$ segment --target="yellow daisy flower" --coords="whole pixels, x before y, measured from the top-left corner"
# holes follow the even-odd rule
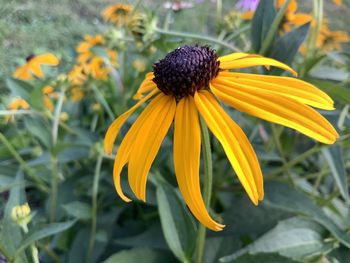
[[[102,15],[105,20],[112,23],[117,26],[120,27],[128,23],[129,17],[133,9],[133,6],[131,5],[119,3],[118,4],[112,5],[103,10]]]
[[[297,27],[305,24],[311,21],[312,21],[312,16],[308,14],[304,13],[297,13],[297,11],[298,5],[296,0],[291,0],[284,15],[281,27],[284,32],[288,32],[292,30],[293,27]],[[277,0],[276,4],[276,8],[279,9],[284,5],[285,0]]]
[[[53,97],[57,97],[59,95],[53,90],[55,89],[51,86],[47,85],[48,86],[43,87],[42,91],[43,97],[43,101],[44,105],[49,111],[53,111],[54,107],[54,106],[53,102],[51,98]]]
[[[15,98],[9,103],[7,108],[10,110],[25,109],[29,109],[30,107],[29,105],[24,99],[20,98]]]
[[[50,53],[44,53],[46,54],[38,55],[31,55],[26,58],[26,63],[23,65],[18,67],[13,74],[13,77],[16,78],[23,80],[31,80],[33,79],[33,75],[39,78],[40,78],[44,77],[44,73],[41,68],[42,64],[43,65],[55,66],[59,64],[59,62],[58,58],[54,55]]]
[[[68,75],[68,79],[72,85],[80,86],[84,84],[87,78],[87,76],[84,71],[84,66],[80,65],[74,65],[74,67],[69,71]]]
[[[85,63],[94,57],[95,55],[92,51],[91,49],[96,46],[102,45],[104,41],[103,36],[101,35],[92,36],[90,35],[85,35],[84,40],[77,46],[76,50],[78,54],[78,59],[77,59],[79,63]]]
[[[179,188],[191,212],[202,224],[215,231],[220,231],[224,226],[214,221],[209,214],[202,199],[199,175],[201,140],[199,118],[200,114],[208,127],[221,144],[234,170],[252,202],[256,205],[264,196],[262,173],[255,152],[243,131],[225,111],[220,105],[219,100],[238,110],[260,118],[292,128],[323,143],[330,144],[334,143],[338,137],[336,130],[325,118],[310,106],[327,110],[333,110],[333,101],[329,96],[312,85],[296,78],[243,73],[228,71],[234,69],[247,68],[252,66],[279,67],[296,75],[295,71],[288,66],[275,60],[257,55],[242,53],[235,53],[219,57],[213,50],[206,46],[183,46],[171,52],[153,66],[153,72],[148,73],[137,94],[148,93],[126,112],[117,118],[108,128],[104,141],[105,152],[111,154],[114,143],[121,127],[132,113],[148,100],[152,99],[131,127],[123,139],[116,155],[113,174],[116,191],[123,200],[131,201],[122,191],[120,183],[120,174],[124,166],[128,163],[128,176],[130,187],[137,198],[145,201],[147,175],[164,138],[174,121],[174,168]]]
[[[320,29],[320,33],[317,40],[317,47],[323,50],[329,52],[327,51],[340,50],[341,48],[341,44],[345,43],[350,41],[349,35],[344,31],[331,31],[328,26],[328,22],[324,22],[321,27]]]

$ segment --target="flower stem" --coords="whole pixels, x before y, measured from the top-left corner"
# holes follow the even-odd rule
[[[202,142],[203,157],[204,165],[204,170],[203,193],[203,197],[206,208],[209,209],[210,205],[211,196],[212,188],[212,157],[211,152],[210,139],[208,129],[203,119],[200,117],[200,123]],[[205,245],[206,232],[206,228],[203,224],[199,224],[198,234],[197,238],[196,257],[196,262],[201,263],[203,258],[204,251]]]
[[[58,186],[59,174],[58,159],[57,154],[55,149],[54,149],[57,143],[58,137],[58,133],[60,120],[60,116],[62,109],[65,96],[65,89],[62,89],[60,93],[53,117],[52,132],[52,142],[53,148],[51,151],[51,172],[52,170],[51,179],[51,185],[50,214],[49,216],[50,222],[54,222],[56,219],[57,200],[58,194]]]
[[[262,46],[259,52],[259,54],[263,55],[267,55],[266,54],[270,46],[274,39],[276,33],[283,18],[289,4],[291,0],[286,0],[281,8],[278,12],[274,20],[262,44]]]
[[[103,159],[103,154],[99,154],[96,164],[95,169],[93,184],[92,195],[92,215],[91,232],[88,251],[86,262],[91,262],[92,260],[93,253],[96,236],[97,218],[97,207],[98,191],[100,178],[102,161]]]
[[[155,28],[155,31],[161,34],[165,34],[166,35],[182,37],[187,38],[197,39],[207,41],[218,44],[229,49],[237,52],[241,52],[241,50],[233,45],[221,40],[207,36],[190,33],[181,32],[168,30],[157,28]]]
[[[44,192],[49,192],[49,188],[47,186],[42,180],[41,178],[36,175],[36,173],[26,162],[16,150],[4,135],[0,132],[0,141],[1,141],[3,145],[5,145],[8,150],[20,165],[21,169],[27,173],[29,177],[33,180],[38,188],[39,189]]]

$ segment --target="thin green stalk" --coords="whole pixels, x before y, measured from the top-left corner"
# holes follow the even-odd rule
[[[21,115],[32,115],[36,114],[36,112],[32,110],[0,110],[0,116],[4,116]]]
[[[57,143],[58,138],[58,134],[60,119],[60,115],[62,110],[65,94],[65,89],[62,89],[59,96],[55,109],[52,126],[52,138],[53,150],[51,150],[51,185],[50,214],[49,216],[50,222],[54,222],[56,219],[56,213],[58,193],[59,175],[58,159],[54,149]]]
[[[284,16],[288,6],[291,0],[286,0],[281,8],[278,12],[262,44],[262,46],[258,54],[265,55],[268,50],[274,39],[274,37]]]
[[[203,193],[203,197],[206,208],[209,210],[212,190],[212,157],[211,152],[210,139],[208,129],[203,119],[200,117],[200,123],[202,142],[203,159],[204,165],[204,170]],[[196,255],[196,263],[202,263],[203,259],[205,245],[206,233],[206,228],[203,224],[199,224],[198,234],[197,238]]]
[[[91,262],[93,254],[94,246],[96,237],[97,217],[97,209],[98,191],[100,178],[102,162],[103,158],[103,154],[99,154],[96,164],[95,169],[93,184],[92,195],[92,215],[91,232],[88,251],[87,255],[86,262]]]
[[[283,166],[286,166],[287,164],[287,160],[283,150],[283,148],[280,141],[280,135],[283,130],[283,127],[281,127],[281,132],[278,132],[275,124],[271,124],[272,133],[273,139],[275,143],[277,150],[282,159]],[[286,172],[290,183],[294,185],[294,183],[292,175],[289,170],[289,168],[286,168],[285,171]]]
[[[207,36],[194,34],[193,33],[189,33],[174,31],[166,30],[158,28],[155,28],[155,31],[161,34],[186,38],[189,38],[202,40],[218,44],[229,49],[237,52],[241,52],[241,50],[233,45],[221,40]]]
[[[296,158],[290,161],[281,167],[269,173],[268,177],[270,179],[277,175],[278,175],[283,172],[287,170],[285,169],[289,169],[295,165],[301,162],[307,158],[313,155],[321,150],[321,146],[320,148],[317,144],[316,146],[301,154]]]
[[[222,0],[216,0],[216,22],[217,26],[219,26],[221,22],[222,16]]]
[[[36,174],[33,170],[20,155],[7,139],[0,131],[0,140],[6,147],[12,155],[20,165],[21,169],[23,169],[28,175],[36,184],[35,184],[38,188],[44,192],[49,192],[49,188],[46,185]]]
[[[103,106],[106,111],[108,115],[112,122],[115,118],[115,116],[107,101],[106,100],[99,90],[97,88],[95,85],[92,85],[92,90],[93,90],[95,94],[97,99],[102,106]]]

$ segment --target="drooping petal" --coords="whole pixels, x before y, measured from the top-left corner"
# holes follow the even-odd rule
[[[206,208],[201,194],[199,173],[200,161],[201,136],[197,110],[193,97],[189,96],[181,99],[177,105],[174,124],[174,162],[175,172],[179,188],[184,198],[186,203],[193,214],[203,225],[215,231],[221,230],[224,226],[214,221],[210,216]]]
[[[295,78],[288,77],[272,76],[253,74],[230,72],[220,72],[217,78],[212,81],[213,86],[217,83],[229,86],[230,82],[240,86],[241,88],[253,91],[258,90],[284,96],[298,101],[305,104],[315,107],[327,110],[333,110],[333,100],[325,93],[311,84]]]
[[[114,164],[113,175],[114,183],[116,190],[118,194],[123,200],[128,202],[132,200],[124,195],[120,183],[120,174],[123,168],[129,160],[130,154],[135,141],[140,129],[144,123],[148,121],[149,114],[154,110],[158,103],[161,98],[160,96],[155,97],[143,111],[128,131],[123,139],[119,148],[117,152]]]
[[[107,154],[111,154],[112,153],[113,145],[118,134],[120,129],[130,115],[141,105],[158,92],[159,91],[155,90],[140,100],[131,108],[127,111],[121,115],[115,120],[112,123],[109,127],[106,133],[104,140],[104,149]]]
[[[242,130],[221,107],[212,94],[207,91],[199,91],[194,95],[195,102],[199,112],[207,124],[209,128],[221,143],[230,162],[237,175],[248,195],[254,204],[257,205],[259,200],[263,200],[263,179],[259,164],[255,153],[247,138]]]
[[[272,66],[280,68],[290,72],[294,75],[297,75],[297,72],[292,69],[292,68],[285,64],[273,59],[259,56],[255,55],[254,55],[243,57],[239,59],[230,60],[228,59],[221,62],[221,59],[220,62],[220,69],[226,70],[231,69],[244,68],[256,66],[264,66],[268,68],[268,67]]]
[[[292,128],[321,142],[328,144],[332,144],[339,137],[336,131],[330,123],[319,113],[310,107],[292,99],[287,98],[283,96],[265,92],[257,89],[251,90],[242,88],[242,84],[238,85],[231,83],[231,85],[229,86],[216,83],[215,85],[211,85],[211,89],[218,98],[229,105],[239,110],[268,121],[280,124]]]
[[[46,53],[46,54],[39,55],[34,57],[32,60],[33,61],[35,61],[37,63],[42,64],[55,66],[59,64],[59,62],[58,58],[54,55],[50,53]]]
[[[19,66],[15,71],[13,74],[13,77],[16,78],[23,80],[32,80],[33,78],[31,74],[29,69],[28,64],[24,64],[26,65]]]
[[[147,119],[140,128],[140,131],[137,135],[134,142],[134,146],[131,151],[128,168],[129,182],[130,186],[136,197],[144,201],[145,201],[147,176],[150,168],[165,136],[169,129],[174,117],[176,108],[176,102],[174,97],[161,94],[157,96],[160,97],[153,110],[149,114]]]

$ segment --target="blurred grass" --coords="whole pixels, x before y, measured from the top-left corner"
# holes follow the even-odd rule
[[[10,74],[16,66],[19,58],[24,58],[35,52],[51,51],[63,55],[64,52],[72,52],[78,41],[86,34],[101,33],[106,25],[102,20],[100,13],[107,5],[119,2],[128,2],[132,3],[136,1],[94,0],[62,0],[58,1],[50,0],[0,0],[0,77]],[[209,30],[213,30],[215,26],[215,13],[212,8],[216,5],[209,0],[206,0],[204,4],[199,4],[195,8],[186,10],[182,12],[173,13],[168,17],[171,24],[176,21],[175,27],[179,30],[208,33],[203,31],[203,25],[209,25]],[[331,24],[333,29],[350,31],[348,25],[350,21],[350,0],[345,0],[341,8],[337,7],[330,1],[326,1],[326,14],[332,14]],[[155,1],[148,0],[143,1],[144,5],[151,6],[153,10],[160,10],[161,5],[164,1]],[[224,14],[233,8],[232,0],[224,0]],[[312,1],[300,1],[302,9],[308,10]],[[190,17],[192,21],[179,18],[179,16]],[[202,31],[195,31],[200,28]],[[190,21],[191,28],[188,27]],[[166,13],[162,14],[166,17]],[[167,12],[162,9],[162,12]]]

